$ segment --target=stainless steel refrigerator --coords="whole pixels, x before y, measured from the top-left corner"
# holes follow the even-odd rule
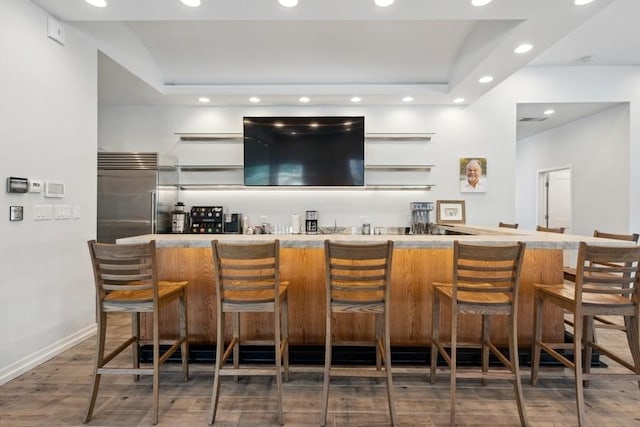
[[[171,232],[170,213],[178,199],[177,174],[175,166],[160,166],[158,153],[142,153],[98,152],[97,205],[97,241],[102,242],[114,242],[119,238],[152,233],[167,233]]]

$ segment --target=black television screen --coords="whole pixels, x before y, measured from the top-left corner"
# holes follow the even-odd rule
[[[246,186],[364,186],[364,117],[244,117],[244,182]]]

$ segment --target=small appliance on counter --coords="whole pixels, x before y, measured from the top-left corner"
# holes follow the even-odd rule
[[[432,226],[429,217],[430,217],[430,213],[434,208],[434,202],[410,202],[411,218],[411,234],[431,234]]]
[[[191,208],[191,221],[190,232],[196,234],[222,234],[224,229],[223,226],[223,207],[219,206],[195,206]]]
[[[224,214],[224,222],[223,229],[225,234],[238,234],[242,233],[243,228],[242,227],[242,214],[238,213],[232,213],[230,214]]]
[[[188,232],[188,217],[185,211],[185,205],[181,202],[177,202],[174,207],[174,209],[171,213],[171,232],[176,234],[180,234]]]
[[[317,211],[313,210],[306,210],[305,229],[305,234],[318,234],[318,218]]]

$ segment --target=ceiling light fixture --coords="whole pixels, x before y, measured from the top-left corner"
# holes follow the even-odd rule
[[[464,98],[460,97],[458,98],[456,98],[452,101],[455,103],[462,103],[466,100]]]
[[[355,96],[350,99],[351,102],[356,103],[361,102],[362,99],[360,97],[356,96]]]
[[[479,82],[484,84],[493,81],[493,77],[488,75],[482,77],[478,80]]]
[[[249,98],[249,101],[253,103],[259,103],[261,101],[259,97],[258,97],[252,96],[254,97]]]
[[[199,102],[204,103],[208,103],[212,100],[210,98],[206,97],[199,97],[198,100]]]
[[[100,8],[108,6],[106,0],[85,0],[87,3],[95,7],[100,7]]]
[[[514,53],[519,54],[527,53],[533,49],[533,45],[532,45],[528,43],[524,43],[518,46],[514,49]]]
[[[402,101],[407,103],[412,102],[413,102],[414,98],[410,96],[404,96],[406,97],[402,98]]]
[[[478,7],[487,5],[487,4],[491,3],[492,0],[471,0],[471,4],[474,6]]]
[[[199,7],[201,4],[201,0],[179,0],[185,5],[191,7]]]
[[[552,109],[548,109],[543,112],[544,115],[553,115],[555,112],[556,111]]]
[[[303,96],[298,99],[300,103],[306,103],[310,102],[310,98],[305,96]]]
[[[298,2],[298,0],[279,0],[280,5],[284,6],[285,7],[293,7],[297,6]]]
[[[580,6],[588,4],[593,2],[595,0],[574,0],[574,4],[578,6]]]
[[[375,0],[375,4],[380,7],[387,7],[394,3],[395,0]]]

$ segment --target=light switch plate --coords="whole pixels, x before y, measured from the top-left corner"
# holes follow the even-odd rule
[[[49,220],[53,219],[53,206],[51,205],[38,205],[34,206],[34,218],[36,221]]]

